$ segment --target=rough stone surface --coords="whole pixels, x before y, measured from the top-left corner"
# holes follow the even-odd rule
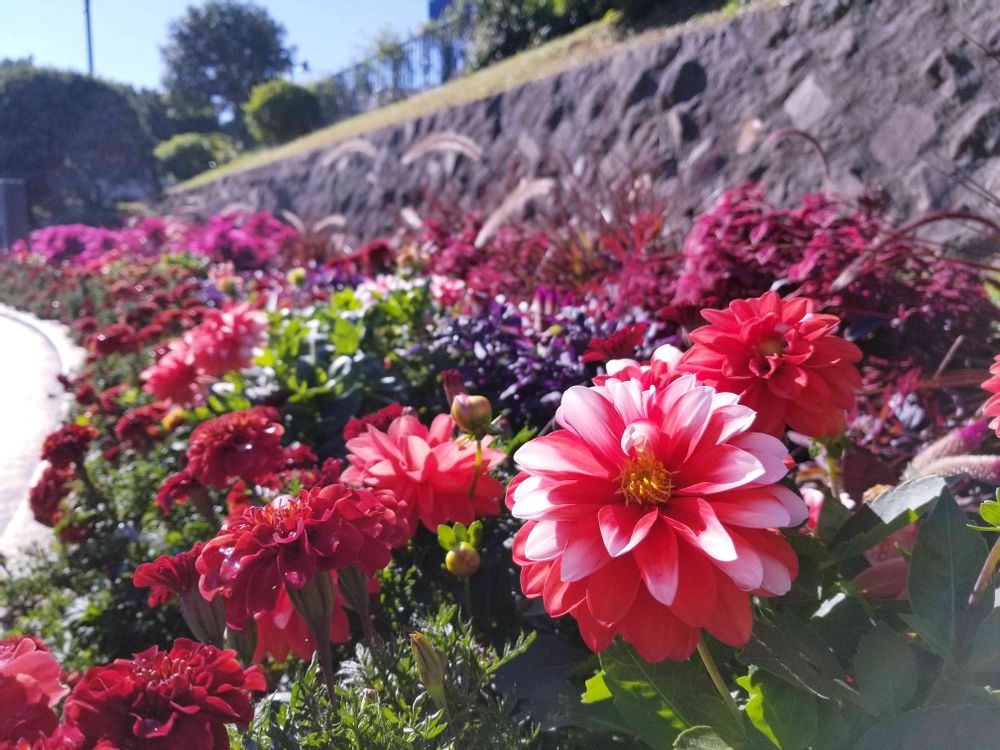
[[[957,168],[965,175],[978,176],[1000,156],[1000,74],[988,55],[1000,52],[1000,2],[987,0],[802,0],[781,7],[753,10],[715,25],[691,24],[680,31],[495,96],[365,134],[376,155],[336,156],[336,144],[261,168],[225,176],[208,185],[169,197],[167,210],[209,213],[239,202],[273,210],[288,209],[309,220],[341,213],[354,237],[368,239],[397,225],[399,209],[412,206],[419,212],[430,196],[460,196],[468,208],[496,206],[519,177],[571,176],[577,189],[597,185],[631,170],[646,170],[660,187],[675,188],[679,217],[704,208],[721,190],[751,178],[766,181],[778,202],[825,187],[854,194],[867,185],[882,187],[901,215],[947,207],[984,208],[983,199],[950,175]],[[428,135],[450,131],[472,138],[484,152],[480,161],[438,151],[404,164],[401,156]],[[767,135],[790,126],[806,130],[823,146],[830,160],[829,180],[802,139],[767,140]]]

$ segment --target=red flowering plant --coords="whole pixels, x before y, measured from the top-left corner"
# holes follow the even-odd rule
[[[270,407],[257,406],[215,417],[199,424],[191,433],[187,453],[187,473],[202,484],[224,489],[231,479],[238,477],[250,481],[281,469],[285,461],[285,452],[280,442],[284,431],[278,412]]]
[[[55,731],[59,719],[53,709],[68,691],[61,679],[61,666],[39,640],[29,637],[13,637],[0,640],[0,747],[15,747],[18,741],[34,742],[43,740]]]
[[[168,651],[153,646],[129,659],[119,659],[106,666],[94,667],[87,671],[73,689],[66,702],[63,714],[68,725],[82,735],[84,748],[112,747],[124,750],[173,750],[182,747],[192,750],[228,750],[230,743],[226,726],[230,724],[245,728],[253,718],[251,693],[266,689],[264,677],[257,667],[243,669],[233,652],[186,639],[177,639]]]
[[[342,485],[334,485],[303,491],[297,498],[279,497],[266,507],[249,507],[228,522],[214,538],[206,543],[197,561],[201,593],[210,600],[219,595],[225,599],[227,625],[236,630],[246,629],[257,613],[275,611],[282,588],[313,633],[325,676],[331,686],[333,677],[329,635],[332,627],[338,572],[353,578],[357,570],[363,581],[390,562],[392,548],[403,544],[410,536],[405,503],[391,493],[352,489]],[[361,598],[345,590],[349,603]]]

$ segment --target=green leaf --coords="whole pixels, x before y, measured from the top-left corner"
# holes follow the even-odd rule
[[[456,547],[458,543],[454,529],[446,524],[440,524],[437,530],[437,536],[439,544],[445,551],[450,551]]]
[[[581,697],[581,702],[585,704],[592,704],[607,700],[612,698],[612,694],[608,688],[604,678],[604,672],[600,671],[592,677],[586,680],[585,685],[586,690]]]
[[[468,530],[469,542],[472,546],[478,549],[482,540],[483,532],[483,525],[480,520],[476,520],[470,525]]]
[[[468,542],[468,537],[467,528],[463,523],[456,522],[453,526],[454,535],[457,542]]]
[[[680,731],[693,726],[706,725],[714,727],[726,740],[740,745],[745,737],[742,727],[719,696],[700,663],[666,661],[654,664],[647,663],[629,646],[620,641],[616,641],[600,655],[601,665],[605,673],[605,681],[620,712],[632,723],[634,733],[653,748],[667,748]]]
[[[939,655],[950,656],[956,645],[965,616],[969,597],[987,553],[985,542],[979,534],[968,527],[966,515],[960,510],[949,492],[945,492],[920,528],[910,561],[907,584],[913,617],[907,620]]]
[[[898,711],[912,700],[917,690],[917,671],[916,656],[907,639],[880,622],[875,628],[862,638],[854,660],[857,683],[865,702],[866,709],[875,716],[890,710]]]
[[[746,714],[755,727],[783,750],[804,750],[812,745],[817,732],[818,720],[817,699],[813,694],[793,687],[784,680],[760,670],[754,670],[752,674],[738,679],[738,683],[752,696],[746,707]]]
[[[860,555],[893,533],[915,521],[948,491],[945,480],[937,475],[906,481],[876,498],[872,503],[862,506],[840,530],[833,542],[831,559],[826,564],[834,564]]]
[[[1000,609],[993,609],[986,617],[977,630],[970,654],[967,663],[974,671],[979,672],[1000,670]]]
[[[696,726],[682,732],[676,739],[672,747],[676,750],[733,750],[732,746],[725,742],[710,726]]]
[[[757,666],[784,680],[795,687],[806,690],[821,698],[840,700],[862,705],[861,695],[845,682],[843,672],[833,652],[815,630],[805,623],[786,617],[774,623],[757,622],[750,641],[738,655],[739,660],[745,664]]]

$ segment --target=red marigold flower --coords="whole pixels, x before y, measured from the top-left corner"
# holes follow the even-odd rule
[[[286,591],[280,588],[274,609],[259,612],[254,615],[257,632],[257,646],[252,660],[260,663],[267,655],[279,663],[287,660],[290,653],[302,660],[308,661],[316,650],[315,639],[308,624],[295,609]],[[350,626],[342,598],[334,585],[335,598],[330,628],[330,641],[334,643],[343,643],[350,640]]]
[[[254,349],[264,344],[267,327],[267,317],[262,311],[252,309],[246,302],[220,310],[209,310],[199,326],[191,331],[188,338],[196,365],[210,376],[219,376],[227,372],[240,370],[252,364]]]
[[[169,475],[160,488],[156,497],[156,502],[166,516],[175,503],[181,504],[185,503],[196,493],[205,493],[204,485],[185,470]]]
[[[991,377],[982,384],[982,388],[992,394],[983,406],[983,415],[988,418],[992,418],[989,427],[995,431],[1000,437],[1000,355],[997,355],[990,369]]]
[[[98,437],[98,431],[91,426],[70,423],[64,425],[46,438],[42,448],[41,457],[55,467],[60,468],[65,468],[82,461],[86,454],[92,441]]]
[[[347,442],[349,468],[341,475],[344,482],[390,491],[407,504],[414,528],[418,519],[428,529],[436,531],[438,525],[449,522],[470,523],[480,516],[496,515],[499,511],[499,500],[503,492],[503,485],[487,473],[506,459],[504,452],[488,447],[491,441],[489,435],[483,439],[482,461],[477,478],[475,442],[453,440],[455,424],[449,415],[438,415],[429,428],[412,415],[396,417],[385,432],[369,425],[363,434]],[[475,481],[475,496],[470,500],[470,491]]]
[[[72,466],[65,467],[47,466],[38,481],[33,485],[29,492],[29,504],[35,519],[40,523],[49,527],[54,527],[59,521],[61,517],[61,503],[70,493],[69,482],[73,479],[74,471]]]
[[[284,469],[287,470],[305,468],[314,465],[319,460],[314,452],[307,446],[301,443],[296,444],[286,447],[284,452],[285,456]]]
[[[862,357],[859,347],[833,334],[839,323],[838,317],[815,313],[815,301],[805,298],[783,300],[775,292],[768,292],[759,298],[733,301],[726,310],[703,310],[702,314],[709,324],[690,333],[694,346],[686,352],[678,366],[679,371],[695,373],[700,381],[719,390],[739,394],[741,403],[757,411],[756,429],[780,437],[786,426],[813,438],[840,434],[845,426],[845,412],[855,404],[855,390],[863,384],[860,375],[854,366]]]
[[[269,407],[258,406],[222,415],[199,424],[191,433],[187,453],[188,464],[186,472],[203,484],[225,489],[230,479],[237,477],[250,482],[264,475],[280,470],[284,464],[285,453],[280,441],[284,431],[277,411]]]
[[[132,579],[134,586],[141,588],[150,588],[148,603],[150,607],[160,606],[179,596],[197,590],[199,577],[195,564],[204,543],[198,543],[193,547],[175,556],[163,555],[152,562],[139,565],[133,574]]]
[[[137,447],[147,447],[160,437],[162,431],[160,424],[168,411],[166,403],[158,402],[153,404],[133,408],[120,417],[115,426],[115,434],[120,442]]]
[[[639,381],[609,380],[604,386],[570,388],[564,395],[555,419],[562,429],[527,442],[513,457],[522,470],[508,489],[507,502],[514,516],[527,522],[516,535],[512,557],[522,567],[521,586],[527,597],[541,597],[550,616],[573,615],[586,642],[595,651],[603,650],[618,633],[648,661],[689,658],[703,628],[728,645],[740,646],[749,639],[752,627],[750,596],[786,594],[797,572],[797,556],[775,527],[799,525],[808,515],[803,500],[778,483],[785,475],[787,450],[777,438],[749,430],[756,415],[733,395],[700,385],[688,374],[663,387],[643,388]]]
[[[22,740],[34,741],[49,735],[55,730],[58,720],[53,708],[68,691],[61,681],[61,667],[40,641],[30,636],[9,638],[0,641],[0,720],[0,746]]]
[[[344,441],[348,441],[364,433],[369,425],[384,432],[396,417],[403,415],[404,409],[399,403],[394,402],[373,413],[357,418],[353,418],[348,421],[343,430]]]
[[[189,406],[200,402],[204,399],[205,378],[202,372],[196,367],[193,354],[188,344],[182,339],[175,339],[169,345],[166,353],[154,364],[140,373],[144,389],[156,398],[176,405]]]
[[[88,343],[91,350],[102,357],[117,353],[126,353],[134,350],[137,343],[135,331],[133,327],[125,323],[115,323],[106,327],[91,337]]]
[[[603,338],[592,338],[589,342],[588,347],[582,356],[581,361],[585,363],[592,362],[605,362],[609,360],[628,358],[634,354],[636,349],[642,342],[645,334],[649,327],[648,323],[629,324],[607,337]]]
[[[244,729],[254,717],[249,693],[266,689],[265,678],[255,666],[245,670],[238,661],[235,652],[185,639],[177,639],[168,652],[153,646],[129,659],[119,659],[106,666],[91,668],[74,688],[66,702],[63,715],[69,724],[83,734],[88,746],[103,739],[119,750],[229,750],[229,743],[226,725],[232,723]]]
[[[216,537],[206,543],[197,562],[201,591],[207,600],[220,593],[226,597],[227,623],[240,630],[252,614],[274,609],[279,588],[302,589],[319,573],[355,566],[369,576],[386,565],[391,559],[390,549],[406,542],[410,535],[404,506],[391,493],[352,489],[342,485],[331,486],[301,492],[298,498],[280,497],[265,507],[247,507],[240,516],[230,519]]]

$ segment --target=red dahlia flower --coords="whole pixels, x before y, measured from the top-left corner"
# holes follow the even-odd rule
[[[209,310],[200,325],[191,331],[188,337],[196,366],[210,376],[220,376],[224,373],[243,369],[252,363],[254,349],[264,343],[267,327],[267,317],[262,311],[252,309],[246,302],[220,310]]]
[[[187,452],[188,464],[186,472],[203,484],[222,488],[226,487],[230,479],[237,477],[251,482],[262,475],[281,470],[285,460],[285,453],[280,441],[285,429],[280,425],[278,412],[270,407],[257,407],[229,413],[203,422],[192,431]]]
[[[679,371],[694,373],[700,381],[719,390],[739,394],[741,403],[758,412],[754,429],[778,436],[784,432],[785,426],[813,438],[840,434],[845,428],[845,412],[854,406],[856,389],[863,383],[855,366],[862,356],[857,346],[833,334],[839,323],[838,317],[814,313],[815,301],[804,298],[783,300],[775,292],[768,292],[759,298],[733,301],[726,310],[703,310],[702,315],[710,323],[689,334],[695,345],[685,353],[678,366]]]
[[[140,373],[144,389],[157,399],[182,406],[188,406],[201,402],[204,398],[205,384],[205,376],[195,365],[194,356],[189,345],[182,339],[175,339],[169,345],[166,353],[154,364]]]
[[[88,450],[92,441],[97,438],[99,433],[93,427],[72,423],[63,426],[46,438],[42,448],[41,457],[57,468],[65,468],[82,461]]]
[[[196,503],[205,497],[205,486],[185,470],[169,475],[159,489],[156,498],[156,502],[166,516],[175,503],[183,504],[194,496]]]
[[[514,540],[514,561],[522,566],[521,585],[527,597],[541,597],[550,616],[570,614],[578,621],[583,638],[594,651],[603,650],[618,633],[647,660],[686,659],[696,646],[701,627],[732,647],[744,644],[751,636],[751,594],[779,595],[788,591],[797,572],[797,558],[776,527],[797,525],[807,518],[803,500],[777,483],[786,474],[787,451],[779,439],[749,430],[756,415],[733,395],[697,385],[693,376],[684,376],[663,387],[643,388],[639,381],[608,380],[604,386],[574,387],[565,393],[555,419],[562,429],[526,443],[513,457],[522,470],[509,487],[507,502],[514,516],[527,521]]]
[[[62,668],[40,641],[31,637],[14,637],[0,641],[0,746],[20,740],[35,740],[50,735],[56,727],[58,720],[52,708],[68,691],[60,681]]]
[[[475,443],[453,440],[455,424],[449,415],[437,415],[429,429],[413,415],[404,415],[394,419],[385,432],[369,425],[363,434],[347,442],[349,468],[342,475],[343,481],[382,490],[390,490],[409,507],[412,527],[419,520],[428,529],[436,531],[438,525],[449,522],[471,523],[477,516],[497,515],[503,486],[487,473],[505,459],[503,451],[488,448],[491,437],[483,439],[483,456],[477,480]],[[475,496],[470,501],[470,492],[475,479]]]
[[[321,572],[356,566],[368,576],[388,564],[391,558],[390,549],[406,542],[410,535],[404,506],[390,493],[351,489],[341,484],[301,492],[298,498],[280,497],[266,507],[246,507],[240,516],[231,519],[215,538],[206,543],[196,564],[201,577],[200,590],[207,600],[220,593],[226,597],[227,623],[241,630],[252,613],[274,610],[280,588],[302,589]]]
[[[73,466],[61,468],[53,466],[46,467],[38,481],[32,487],[29,492],[29,504],[35,519],[40,523],[49,527],[55,527],[61,518],[61,503],[70,493],[69,482],[74,478]]]
[[[1000,437],[1000,355],[997,355],[990,369],[991,377],[982,384],[982,388],[992,394],[983,406],[983,415],[988,418],[992,418],[989,427],[995,431]]]
[[[343,435],[345,442],[365,433],[367,426],[371,425],[377,429],[385,431],[394,420],[403,414],[404,410],[399,403],[392,403],[375,412],[358,418],[353,418],[348,421],[343,430]]]
[[[119,659],[106,666],[90,668],[66,700],[64,716],[68,724],[83,734],[88,748],[102,741],[119,750],[226,750],[230,747],[226,725],[231,723],[246,728],[253,716],[249,693],[266,689],[265,679],[256,667],[244,670],[237,660],[235,652],[179,638],[167,652],[154,646],[128,660]]]
[[[133,408],[120,417],[115,426],[115,435],[121,443],[129,444],[136,447],[147,447],[160,437],[162,431],[160,423],[167,414],[167,407],[165,403],[158,402],[149,405]]]
[[[640,323],[627,325],[606,338],[595,338],[591,339],[581,359],[582,362],[602,362],[630,357],[635,353],[635,349],[642,343],[645,334],[649,327],[649,323]]]

